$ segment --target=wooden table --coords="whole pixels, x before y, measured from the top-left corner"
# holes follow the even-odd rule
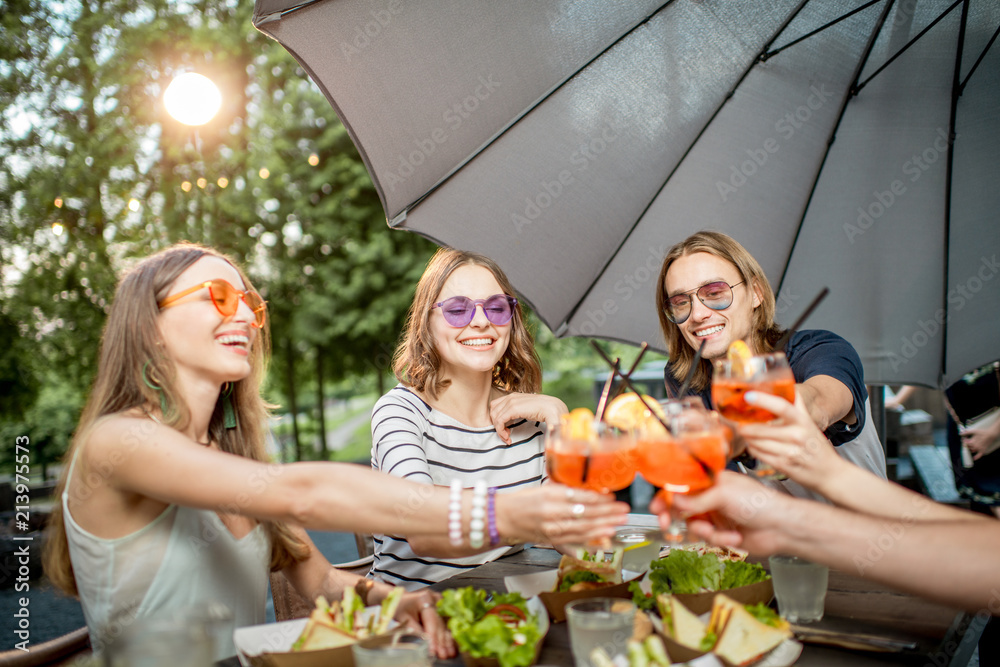
[[[817,667],[838,666],[862,667],[891,664],[914,664],[947,667],[954,649],[948,652],[942,644],[959,612],[909,595],[900,593],[845,573],[831,571],[824,619],[813,626],[818,628],[870,634],[917,642],[918,649],[905,655],[872,653],[806,644],[801,656],[795,664],[800,667]],[[548,548],[531,548],[450,578],[432,587],[436,590],[469,586],[494,591],[506,591],[503,581],[506,576],[556,568],[560,554]],[[539,659],[539,665],[573,665],[566,623],[552,624]],[[435,662],[442,667],[460,665],[460,660]]]

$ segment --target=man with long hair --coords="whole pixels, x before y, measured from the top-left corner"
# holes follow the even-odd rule
[[[704,343],[702,358],[694,372],[690,393],[700,396],[707,406],[711,404],[712,361],[725,357],[731,342],[744,340],[754,355],[769,352],[784,332],[774,321],[775,295],[760,265],[744,247],[726,234],[702,230],[672,247],[663,261],[656,290],[656,304],[670,359],[664,373],[669,393],[675,395],[694,362],[695,350]],[[853,347],[844,339],[829,331],[807,330],[793,333],[783,350],[795,376],[797,394],[815,424],[837,448],[839,455],[885,479],[885,455],[870,417],[861,361]],[[783,483],[789,492],[800,496],[817,496],[791,479]]]

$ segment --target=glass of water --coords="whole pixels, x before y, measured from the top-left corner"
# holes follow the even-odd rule
[[[828,568],[823,565],[811,562],[795,556],[774,555],[769,558],[770,571],[773,581],[774,593],[777,600],[780,615],[791,623],[807,623],[821,620],[824,614],[825,598],[828,586]]]
[[[371,637],[362,640],[352,645],[352,651],[355,667],[432,667],[428,642],[423,635],[404,631],[399,633]]]
[[[615,547],[624,549],[622,564],[622,569],[638,573],[649,571],[651,561],[658,559],[660,551],[664,544],[662,533],[659,529],[649,528],[622,527],[617,530],[614,539]]]
[[[627,640],[632,636],[635,606],[631,601],[617,598],[588,598],[568,603],[565,607],[573,656],[577,667],[597,667],[591,656],[596,652],[602,652],[613,661],[619,658],[626,658]]]

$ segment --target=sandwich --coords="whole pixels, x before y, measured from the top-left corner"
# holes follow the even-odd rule
[[[590,590],[606,587],[621,583],[621,559],[623,554],[623,550],[615,550],[613,561],[607,562],[602,559],[594,560],[584,560],[565,555],[560,560],[555,591],[560,592],[574,592]]]
[[[330,603],[321,595],[317,598],[316,603],[301,634],[291,647],[292,652],[319,650],[335,648],[353,643],[359,639],[384,633],[388,630],[404,592],[403,587],[394,587],[382,602],[379,614],[366,615],[364,605],[354,588],[345,589],[343,600]]]
[[[657,599],[657,606],[663,622],[663,631],[665,635],[681,646],[701,653],[709,651],[715,642],[715,635],[710,633],[708,627],[699,617],[689,610],[672,595],[659,595]]]
[[[745,606],[721,594],[715,596],[709,624],[708,631],[718,637],[712,652],[729,664],[741,667],[753,663],[775,648],[792,635],[789,624],[778,616],[772,609],[763,604]]]
[[[353,643],[358,639],[344,628],[342,608],[339,602],[334,602],[332,607],[321,594],[316,601],[316,607],[312,610],[305,627],[299,637],[293,644],[291,648],[293,652],[318,650],[335,648]]]

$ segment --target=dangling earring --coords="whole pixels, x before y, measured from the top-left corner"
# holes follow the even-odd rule
[[[235,413],[231,398],[234,388],[234,383],[227,382],[221,394],[223,401],[223,407],[224,427],[227,429],[235,428],[237,426]]]
[[[146,361],[142,369],[142,378],[147,387],[159,393],[160,397],[160,401],[161,413],[166,417],[167,409],[167,405],[166,398],[162,389],[162,387],[153,384],[147,376],[147,369],[150,365],[150,361]]]

